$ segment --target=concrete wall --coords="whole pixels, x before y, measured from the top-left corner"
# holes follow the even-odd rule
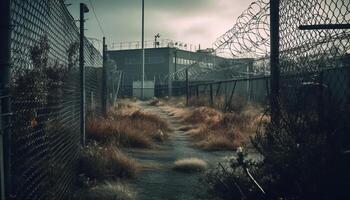
[[[141,49],[136,49],[132,50],[128,50],[108,51],[108,56],[116,62],[119,69],[124,72],[124,85],[132,85],[132,82],[135,81],[141,80],[142,74],[142,53]],[[155,80],[157,81],[167,75],[169,70],[169,48],[155,48],[151,49],[145,49],[145,80]]]

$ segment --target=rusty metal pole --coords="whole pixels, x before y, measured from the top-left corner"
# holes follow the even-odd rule
[[[276,124],[277,125],[279,121],[280,115],[279,103],[280,81],[279,57],[279,39],[280,41],[279,34],[279,10],[280,0],[270,0],[270,56],[270,66],[271,76],[270,87],[271,91],[270,95],[271,117],[272,123]]]

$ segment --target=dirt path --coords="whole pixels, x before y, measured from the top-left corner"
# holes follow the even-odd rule
[[[135,180],[131,181],[131,186],[137,190],[139,200],[182,200],[205,199],[206,193],[205,188],[201,187],[202,184],[199,180],[201,174],[192,174],[177,172],[172,169],[174,161],[178,159],[193,157],[199,158],[205,160],[209,165],[209,167],[214,167],[218,161],[224,160],[232,152],[211,152],[199,150],[191,147],[191,140],[185,132],[177,130],[181,126],[179,119],[172,117],[164,110],[160,107],[155,107],[149,106],[143,102],[139,104],[146,110],[149,110],[168,120],[174,132],[170,133],[169,139],[163,143],[159,144],[159,148],[155,150],[130,150],[129,152],[131,155],[142,163],[147,163],[156,167],[149,170],[143,171],[139,174]]]

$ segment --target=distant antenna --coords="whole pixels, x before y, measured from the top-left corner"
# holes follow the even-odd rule
[[[160,36],[160,35],[158,32],[155,36],[154,46],[155,48],[159,47],[160,43],[156,40],[161,37]]]

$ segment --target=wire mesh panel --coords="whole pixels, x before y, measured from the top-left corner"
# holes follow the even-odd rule
[[[101,114],[102,93],[102,67],[98,68],[94,67],[86,67],[85,71],[86,77],[86,102],[87,114],[90,115]]]
[[[345,106],[349,101],[349,77],[350,33],[350,29],[341,28],[342,25],[350,24],[350,14],[349,9],[350,5],[350,1],[346,0],[310,0],[294,1],[281,0],[280,7],[280,62],[282,95],[286,103],[293,106],[308,107],[312,104],[325,103],[326,99],[319,97],[323,96],[339,103]],[[338,25],[339,27],[335,29],[333,25]],[[306,29],[302,27],[310,26]]]
[[[114,105],[118,97],[118,95],[121,91],[122,77],[122,71],[119,71],[116,64],[113,60],[109,59],[107,59],[106,67],[107,69],[107,78],[106,76],[107,82],[106,89],[107,101],[107,105]]]
[[[190,101],[189,102],[190,104],[203,105],[209,105],[221,108],[227,111],[232,111],[231,108],[233,106],[237,106],[234,104],[241,104],[252,103],[259,104],[263,106],[268,105],[269,97],[269,83],[270,77],[266,76],[261,77],[253,77],[245,79],[237,79],[227,80],[205,83],[190,83],[189,92]],[[182,88],[182,95],[186,95],[186,88]]]
[[[11,128],[12,136],[11,147],[12,151],[11,160],[11,198],[24,200],[57,199],[67,199],[74,186],[76,174],[77,160],[79,151],[80,109],[80,80],[78,63],[79,33],[74,20],[66,8],[64,1],[11,0],[11,22],[12,26],[11,43],[11,89],[12,107]],[[102,61],[100,53],[86,40],[85,45],[85,65],[93,67],[102,67]],[[93,87],[97,87],[100,79],[95,78],[99,75],[87,76],[87,82]]]

